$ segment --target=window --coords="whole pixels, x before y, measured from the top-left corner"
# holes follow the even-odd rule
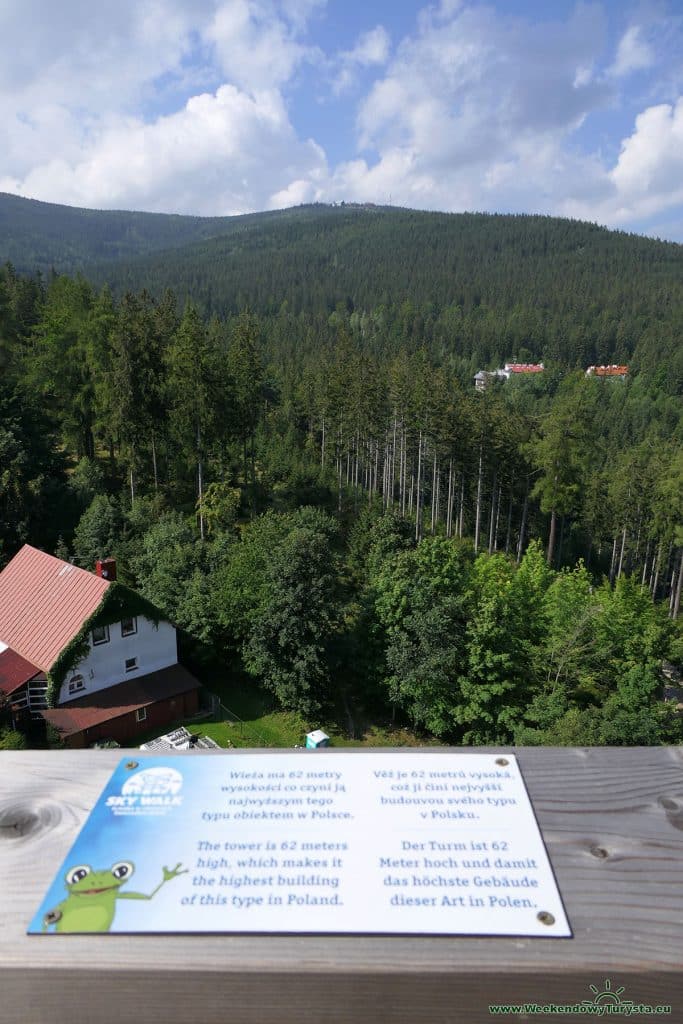
[[[136,634],[137,630],[137,621],[135,617],[121,619],[121,633],[122,637],[127,637]]]
[[[92,637],[93,645],[97,645],[109,642],[110,638],[109,631],[109,626],[102,626],[94,627],[92,631]]]
[[[75,693],[85,688],[83,676],[79,674],[72,677],[68,684],[68,693],[71,694]]]
[[[138,665],[138,661],[137,657],[125,659],[125,671],[129,672],[137,669]]]
[[[141,722],[145,721],[147,717],[147,713],[146,708],[143,707],[136,710],[136,721]]]

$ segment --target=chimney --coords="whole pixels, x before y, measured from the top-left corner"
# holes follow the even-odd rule
[[[116,566],[116,560],[112,557],[96,561],[95,571],[97,576],[110,582],[116,581],[117,577]]]

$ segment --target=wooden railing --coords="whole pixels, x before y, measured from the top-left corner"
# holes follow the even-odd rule
[[[574,932],[574,939],[282,935],[26,936],[26,927],[122,752],[118,751],[29,751],[0,753],[0,1020],[5,1024],[96,1024],[110,1022],[265,1024],[269,1022],[468,1022],[492,1021],[488,1004],[573,1004],[592,999],[607,983],[613,992],[623,986],[622,1001],[673,1006],[661,1019],[683,1022],[683,748],[540,749],[523,747],[517,753]],[[500,1020],[586,1020],[586,1016],[525,1014],[500,1016]],[[261,752],[234,751],[229,757],[258,757]],[[354,757],[353,751],[339,751],[339,757]]]

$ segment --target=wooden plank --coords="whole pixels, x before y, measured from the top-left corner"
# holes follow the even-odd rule
[[[683,928],[683,751],[679,748],[519,749],[513,751],[518,757],[575,935],[571,940],[441,937],[229,935],[223,936],[26,936],[26,927],[122,752],[118,751],[4,752],[0,760],[0,867],[4,897],[0,933],[0,1020],[9,1024],[142,1020],[153,1024],[209,1020],[237,1022],[344,1021],[372,1022],[491,1021],[488,1003],[528,1001],[570,1003],[592,998],[591,985],[625,986],[623,998],[646,1003],[672,1003],[671,1020],[683,1020],[683,974],[680,969]],[[258,757],[262,751],[232,753],[232,757]],[[354,751],[337,751],[335,756],[353,756]]]

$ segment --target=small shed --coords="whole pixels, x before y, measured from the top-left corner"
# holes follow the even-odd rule
[[[306,735],[306,743],[305,745],[307,749],[313,749],[329,747],[330,743],[329,736],[321,730],[318,729],[311,732]]]

